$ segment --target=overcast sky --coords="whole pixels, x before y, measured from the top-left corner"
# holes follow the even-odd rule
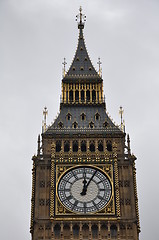
[[[59,97],[61,93],[62,65],[63,58],[66,57],[68,70],[76,50],[78,35],[77,24],[75,20],[80,4],[83,8],[83,12],[88,16],[84,31],[85,40],[90,57],[96,69],[98,69],[97,62],[99,55],[101,58],[107,109],[114,121],[119,125],[120,121],[118,112],[121,104],[124,109],[124,117],[126,124],[126,131],[130,134],[132,151],[138,158],[136,163],[141,229],[140,240],[158,240],[158,214],[159,190],[158,179],[159,159],[158,154],[159,144],[158,140],[159,128],[159,78],[159,0],[53,0],[0,0],[0,98],[1,110],[0,127],[1,137],[0,141],[1,155],[1,172],[0,177],[1,187],[0,224],[1,228],[0,239],[7,240],[11,239],[26,240],[30,239],[29,227],[30,223],[31,175],[32,163],[31,158],[37,149],[37,135],[41,133],[42,111],[44,106],[48,106],[48,125],[52,122],[59,110]]]

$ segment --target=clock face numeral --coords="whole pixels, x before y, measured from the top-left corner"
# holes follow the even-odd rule
[[[61,178],[58,184],[57,188],[58,196],[63,205],[68,209],[76,213],[86,214],[93,213],[99,211],[106,206],[110,199],[112,194],[112,187],[109,179],[103,172],[98,169],[94,167],[86,167],[80,166],[82,167],[76,167],[66,172]]]

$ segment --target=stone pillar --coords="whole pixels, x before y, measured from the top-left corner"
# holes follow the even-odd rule
[[[90,84],[90,101],[92,104],[92,84]]]
[[[87,86],[85,82],[84,87],[84,93],[85,101],[84,101],[86,104],[86,94]]]
[[[98,239],[101,240],[101,224],[99,220],[98,225]]]
[[[92,227],[91,221],[89,221],[89,240],[93,239],[92,238],[92,231],[91,227]]]
[[[80,226],[79,231],[79,239],[82,240],[82,222],[80,220],[79,228]]]
[[[81,84],[79,84],[79,103],[81,103]]]
[[[108,220],[108,240],[110,240],[110,236],[111,238],[110,233],[110,222]]]
[[[61,240],[65,239],[63,237],[63,221],[61,221]]]
[[[52,222],[51,227],[51,240],[54,240],[55,236],[54,235],[54,224]]]
[[[120,240],[120,226],[118,222],[117,227],[117,239]]]
[[[75,84],[73,84],[73,103],[75,103]]]
[[[71,221],[70,226],[70,239],[73,240],[73,225]]]

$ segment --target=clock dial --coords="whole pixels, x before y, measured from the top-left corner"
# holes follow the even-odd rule
[[[94,167],[84,166],[79,166],[81,167],[76,167],[69,170],[65,173],[60,179],[57,186],[57,190],[58,196],[61,202],[65,207],[73,212],[77,213],[86,214],[93,213],[99,211],[105,207],[109,201],[111,197],[112,193],[112,189],[110,181],[106,174],[99,169]]]

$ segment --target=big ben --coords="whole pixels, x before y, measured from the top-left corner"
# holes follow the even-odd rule
[[[102,239],[109,239],[138,240],[140,229],[135,164],[136,158],[131,152],[129,135],[125,133],[124,125],[121,116],[121,122],[120,126],[116,125],[110,118],[107,113],[105,100],[103,92],[103,82],[99,58],[99,72],[96,71],[91,61],[86,48],[83,31],[84,29],[85,16],[81,8],[77,16],[79,35],[77,48],[70,68],[66,71],[65,66],[66,62],[64,60],[64,69],[62,83],[62,95],[60,105],[60,112],[52,125],[47,128],[45,118],[41,136],[38,137],[38,145],[37,156],[33,155],[32,184],[31,213],[31,224],[30,231],[32,236],[32,240],[77,239],[81,240]],[[46,118],[47,110],[45,107],[44,115]],[[120,111],[122,117],[122,107]]]

